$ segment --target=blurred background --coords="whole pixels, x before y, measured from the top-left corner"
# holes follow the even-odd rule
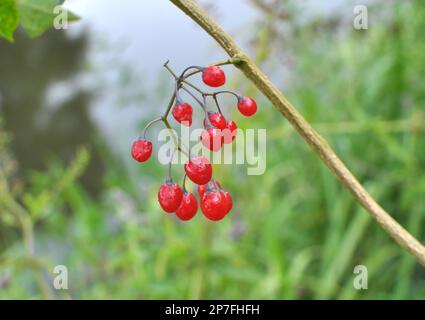
[[[165,179],[167,169],[154,159],[140,166],[130,158],[129,147],[146,123],[164,110],[173,88],[173,81],[162,66],[167,59],[177,72],[190,65],[203,65],[226,59],[225,53],[198,27],[168,1],[67,0],[65,5],[83,18],[65,31],[51,30],[33,41],[19,30],[14,45],[0,38],[0,299],[49,299],[204,299],[425,299],[425,270],[396,244],[348,194],[306,144],[258,91],[231,66],[224,67],[229,79],[227,87],[257,99],[260,109],[254,118],[242,118],[230,102],[224,109],[242,128],[267,128],[267,170],[263,176],[248,176],[243,165],[215,165],[215,177],[233,194],[234,208],[231,214],[218,224],[207,221],[200,212],[191,222],[183,223],[161,211],[156,199],[159,186]],[[377,200],[418,239],[424,242],[425,200],[425,87],[423,79],[425,72],[425,4],[422,0],[396,1],[325,1],[253,0],[217,1],[201,0],[202,4],[255,60],[305,117],[331,144],[353,172]],[[369,17],[369,30],[355,30],[353,8],[357,4],[367,4]],[[57,291],[52,286],[56,264],[68,267],[68,290]],[[355,265],[366,265],[368,272],[368,290],[356,290],[353,286]],[[180,180],[183,169],[176,165],[174,176]]]

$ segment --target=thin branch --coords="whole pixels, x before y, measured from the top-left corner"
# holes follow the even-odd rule
[[[268,15],[273,15],[277,17],[282,20],[287,20],[288,18],[288,14],[284,12],[276,10],[276,5],[280,2],[276,2],[272,4],[268,4],[266,3],[262,0],[250,0],[251,3],[258,8]]]
[[[285,97],[281,92],[253,62],[247,55],[223,29],[197,4],[192,0],[169,0],[185,13],[209,34],[213,37],[218,44],[225,50],[232,59],[235,66],[239,68],[271,102],[278,110],[285,117],[328,167],[338,179],[345,188],[351,192],[354,197],[399,244],[414,256],[415,256],[420,263],[425,266],[425,247],[385,211],[372,197],[363,187],[334,152],[325,139],[320,136]]]
[[[205,115],[206,113],[207,115],[206,105],[202,104],[204,103],[202,102],[191,92],[186,88],[184,87],[182,87],[182,91],[183,90],[193,98],[199,105],[203,110]]]

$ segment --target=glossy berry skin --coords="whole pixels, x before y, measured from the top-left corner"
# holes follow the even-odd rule
[[[211,87],[219,87],[225,84],[226,79],[224,71],[219,67],[217,66],[209,66],[205,68],[204,69],[202,73],[202,79],[205,84]]]
[[[161,207],[164,211],[168,213],[172,213],[176,211],[179,207],[182,201],[183,197],[183,191],[178,184],[168,181],[166,183],[162,184],[159,190],[158,195],[158,200]]]
[[[137,161],[140,162],[144,162],[148,160],[151,156],[152,152],[152,145],[151,141],[142,139],[140,139],[133,142],[131,150],[132,157]]]
[[[201,133],[201,137],[200,138],[203,145],[208,149],[215,152],[220,150],[222,146],[223,140],[222,134],[221,130],[216,128],[211,127],[207,129],[206,129]]]
[[[212,126],[218,129],[223,129],[227,128],[227,124],[226,120],[222,114],[218,112],[208,112],[208,117],[210,122]],[[207,127],[206,122],[204,119],[204,127]]]
[[[243,97],[239,99],[238,98],[238,103],[237,105],[238,109],[243,116],[249,117],[253,115],[257,112],[257,106],[256,101],[251,98],[247,97]]]
[[[203,184],[205,185],[198,185],[198,193],[200,197],[201,199],[207,190],[207,184]],[[214,180],[216,185],[217,185],[217,188],[221,189],[221,184],[217,181]],[[211,180],[210,185],[210,187],[214,186],[214,185]]]
[[[207,191],[201,199],[200,207],[204,215],[209,219],[213,221],[218,221],[224,218],[228,212],[228,204],[225,198],[219,190],[213,190],[211,191]]]
[[[187,221],[193,218],[196,214],[198,209],[198,205],[197,200],[193,193],[185,192],[181,203],[179,207],[176,211],[176,214],[179,219],[183,221]]]
[[[192,106],[188,103],[181,103],[175,105],[172,111],[173,116],[177,122],[178,122],[186,126],[191,126],[192,122],[193,110]]]
[[[188,160],[184,167],[186,173],[188,178],[195,183],[199,185],[202,185],[207,183],[211,180],[212,176],[212,168],[211,164],[207,158],[203,156],[196,156]]]
[[[236,124],[233,120],[228,120],[230,121],[227,121],[226,129],[224,130],[223,131],[223,143],[226,144],[232,143],[235,140],[238,128]]]
[[[233,206],[233,201],[231,195],[226,191],[222,190],[221,193],[224,198],[226,205],[226,214],[231,211],[231,210]]]

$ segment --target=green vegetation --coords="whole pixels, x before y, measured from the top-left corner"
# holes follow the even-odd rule
[[[46,171],[34,172],[21,181],[14,178],[15,166],[10,148],[13,138],[0,130],[0,298],[122,298],[141,299],[164,298],[270,299],[325,298],[348,299],[425,299],[425,270],[385,233],[340,185],[302,140],[262,97],[256,97],[261,109],[253,120],[234,115],[240,128],[268,128],[267,171],[263,176],[247,176],[245,166],[221,165],[214,168],[217,179],[233,193],[234,212],[220,223],[209,222],[200,214],[188,223],[183,223],[162,213],[156,201],[156,192],[167,170],[154,161],[141,165],[131,162],[128,155],[116,156],[101,143],[97,147],[107,161],[103,192],[98,199],[86,191],[78,179],[89,162],[89,152],[83,148],[78,150],[70,164],[54,164]],[[278,69],[272,52],[288,53],[290,77],[282,88],[293,103],[313,126],[328,139],[337,152],[376,199],[421,242],[425,242],[425,173],[425,87],[422,82],[425,71],[425,4],[418,0],[385,6],[382,2],[370,11],[380,17],[365,31],[355,31],[349,26],[338,32],[324,21],[298,22],[293,16],[283,21],[267,13],[255,37],[255,60],[267,70]],[[51,288],[53,265],[66,265],[69,273],[69,291],[57,291]],[[368,268],[368,290],[353,289],[354,267],[360,264]],[[233,86],[251,95],[257,94],[253,88],[236,79]],[[282,27],[287,32],[283,40],[275,31]]]
[[[10,41],[13,41],[13,36],[20,22],[23,25],[29,36],[33,38],[38,36],[53,26],[54,20],[59,11],[54,11],[55,7],[60,6],[65,0],[2,0],[0,3],[0,35]],[[68,18],[70,22],[79,19],[74,13],[68,12]]]

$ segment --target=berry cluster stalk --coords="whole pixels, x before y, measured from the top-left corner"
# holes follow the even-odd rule
[[[147,124],[144,129],[142,135],[141,133],[140,138],[146,139],[146,133],[150,126],[157,122],[162,121],[166,128],[169,129],[172,135],[174,144],[175,144],[177,150],[182,153],[189,157],[189,150],[185,150],[179,140],[172,128],[172,127],[168,119],[171,110],[176,100],[178,101],[178,91],[181,89],[188,93],[202,108],[204,110],[206,122],[210,122],[209,121],[204,101],[202,102],[190,91],[184,85],[190,86],[198,92],[204,97],[208,96],[212,96],[216,102],[216,95],[223,93],[231,93],[237,96],[237,94],[230,91],[225,91],[212,93],[208,93],[204,92],[200,89],[191,83],[186,80],[200,72],[202,72],[202,68],[197,66],[191,66],[185,69],[180,76],[177,76],[171,69],[168,65],[169,61],[166,61],[164,66],[170,73],[176,81],[175,85],[175,89],[170,99],[167,107],[163,115],[163,116],[154,119]],[[214,66],[221,66],[236,63],[231,59],[222,61],[212,64]],[[188,73],[187,73],[190,69],[196,69]],[[219,109],[218,102],[216,103]]]
[[[212,182],[213,172],[211,164],[205,156],[199,156],[191,153],[191,147],[183,144],[180,138],[172,129],[168,119],[171,114],[180,125],[191,127],[193,120],[193,108],[190,103],[184,101],[180,95],[180,90],[184,91],[199,104],[204,113],[203,130],[199,138],[204,147],[214,152],[220,151],[223,145],[230,144],[235,140],[238,128],[234,120],[226,118],[221,111],[217,96],[221,94],[231,94],[237,98],[236,106],[242,115],[248,117],[254,115],[257,111],[257,104],[252,98],[239,96],[237,93],[225,90],[213,92],[205,92],[187,80],[188,78],[202,71],[202,79],[205,85],[215,88],[223,86],[226,81],[226,74],[218,65],[231,64],[234,60],[230,60],[206,67],[188,66],[178,77],[168,65],[168,60],[164,65],[174,79],[174,88],[172,97],[163,115],[150,121],[145,127],[139,138],[132,143],[131,152],[133,159],[140,163],[146,162],[151,158],[153,149],[152,141],[146,138],[148,129],[154,124],[162,121],[170,131],[174,144],[174,148],[168,164],[168,175],[165,181],[160,187],[158,193],[158,201],[160,206],[165,213],[174,214],[182,221],[188,221],[195,217],[198,210],[198,201],[194,194],[186,190],[186,177],[198,186],[198,191],[201,210],[206,218],[213,221],[220,221],[232,210],[233,204],[232,196],[216,182]],[[172,162],[176,152],[181,152],[189,157],[184,166],[185,174],[181,188],[172,178]],[[208,112],[207,107],[207,98],[212,98],[219,112]]]

